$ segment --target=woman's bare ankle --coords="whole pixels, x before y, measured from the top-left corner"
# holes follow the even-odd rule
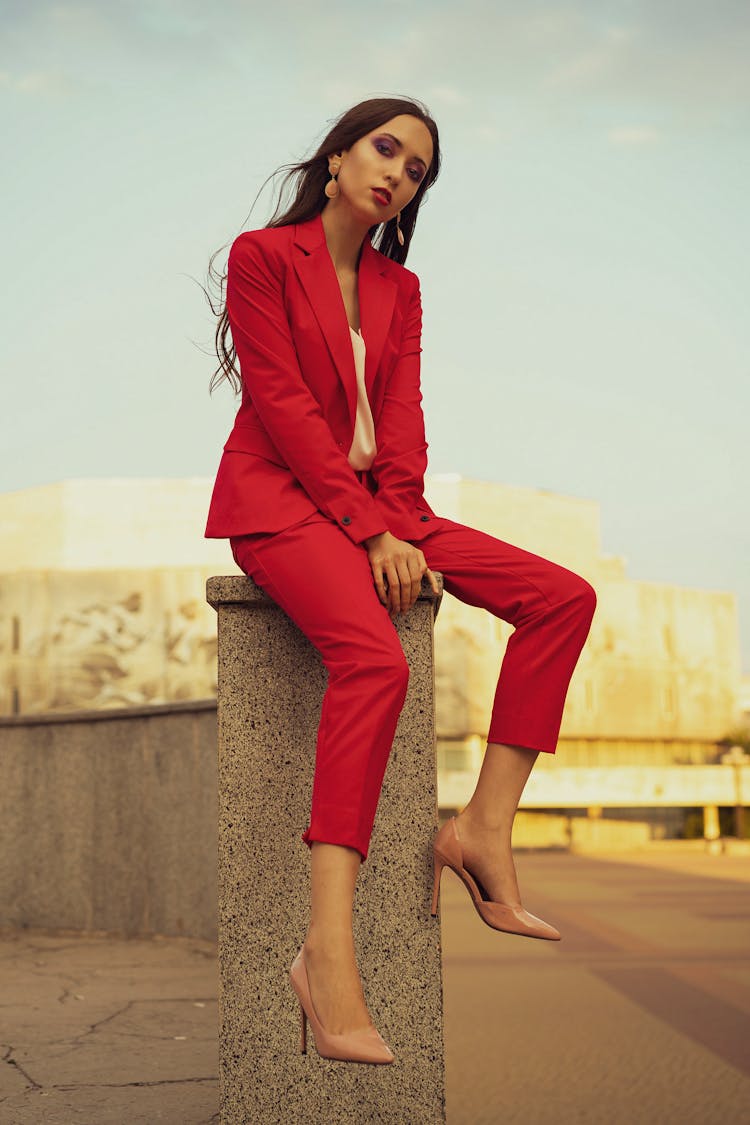
[[[306,949],[315,951],[354,952],[354,940],[351,924],[324,924],[310,922],[304,942]]]
[[[511,814],[493,812],[488,814],[483,810],[477,810],[467,805],[457,816],[457,820],[474,832],[493,835],[510,840],[515,811]]]

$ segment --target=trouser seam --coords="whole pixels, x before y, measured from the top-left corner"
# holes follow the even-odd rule
[[[522,574],[517,575],[540,594],[551,608],[554,608],[558,603],[553,602],[542,588],[537,585],[533,580]],[[476,561],[470,557],[465,555],[460,551],[449,547],[448,551],[464,561],[475,565]],[[510,568],[506,565],[501,563],[496,565],[497,569],[507,573]],[[452,576],[447,575],[449,582]]]

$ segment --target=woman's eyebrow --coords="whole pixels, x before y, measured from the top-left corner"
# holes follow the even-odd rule
[[[385,132],[381,135],[387,136],[397,144],[399,148],[403,148],[403,144],[401,140],[389,132]],[[421,163],[427,169],[427,164],[420,156],[415,156],[414,159]]]

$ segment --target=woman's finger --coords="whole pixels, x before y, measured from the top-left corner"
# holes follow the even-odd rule
[[[421,590],[423,566],[418,557],[419,553],[410,559],[411,585],[409,609],[411,609],[418,599]]]
[[[394,563],[390,559],[384,564],[388,587],[389,612],[393,613],[398,612],[400,601],[400,580]]]
[[[407,560],[401,560],[398,565],[398,570],[400,589],[400,612],[405,613],[410,607],[410,602],[412,587],[412,578]]]
[[[437,577],[431,569],[427,568],[426,573],[429,577],[433,590],[436,594],[440,593],[439,585]]]
[[[382,565],[373,563],[371,566],[374,582],[379,599],[383,605],[387,604],[387,595],[383,578]]]

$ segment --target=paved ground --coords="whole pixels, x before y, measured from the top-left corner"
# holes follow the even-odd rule
[[[717,1125],[735,1125],[750,1121],[750,861],[747,857],[667,854],[652,858],[639,855],[599,858],[561,853],[520,853],[515,861],[526,908],[555,923],[564,937],[555,943],[499,934],[480,923],[459,880],[449,871],[451,893],[443,899],[444,988],[448,1113],[449,1125]]]
[[[457,878],[446,870],[442,886],[448,1125],[738,1125],[750,1120],[750,859],[738,855],[636,854],[601,857],[519,852],[516,864],[527,907],[558,925],[564,938],[554,943],[498,934],[482,924]],[[140,941],[21,933],[0,935],[0,1122],[4,1125],[156,1125],[198,1125],[218,1121],[216,955],[213,944],[187,939]]]

